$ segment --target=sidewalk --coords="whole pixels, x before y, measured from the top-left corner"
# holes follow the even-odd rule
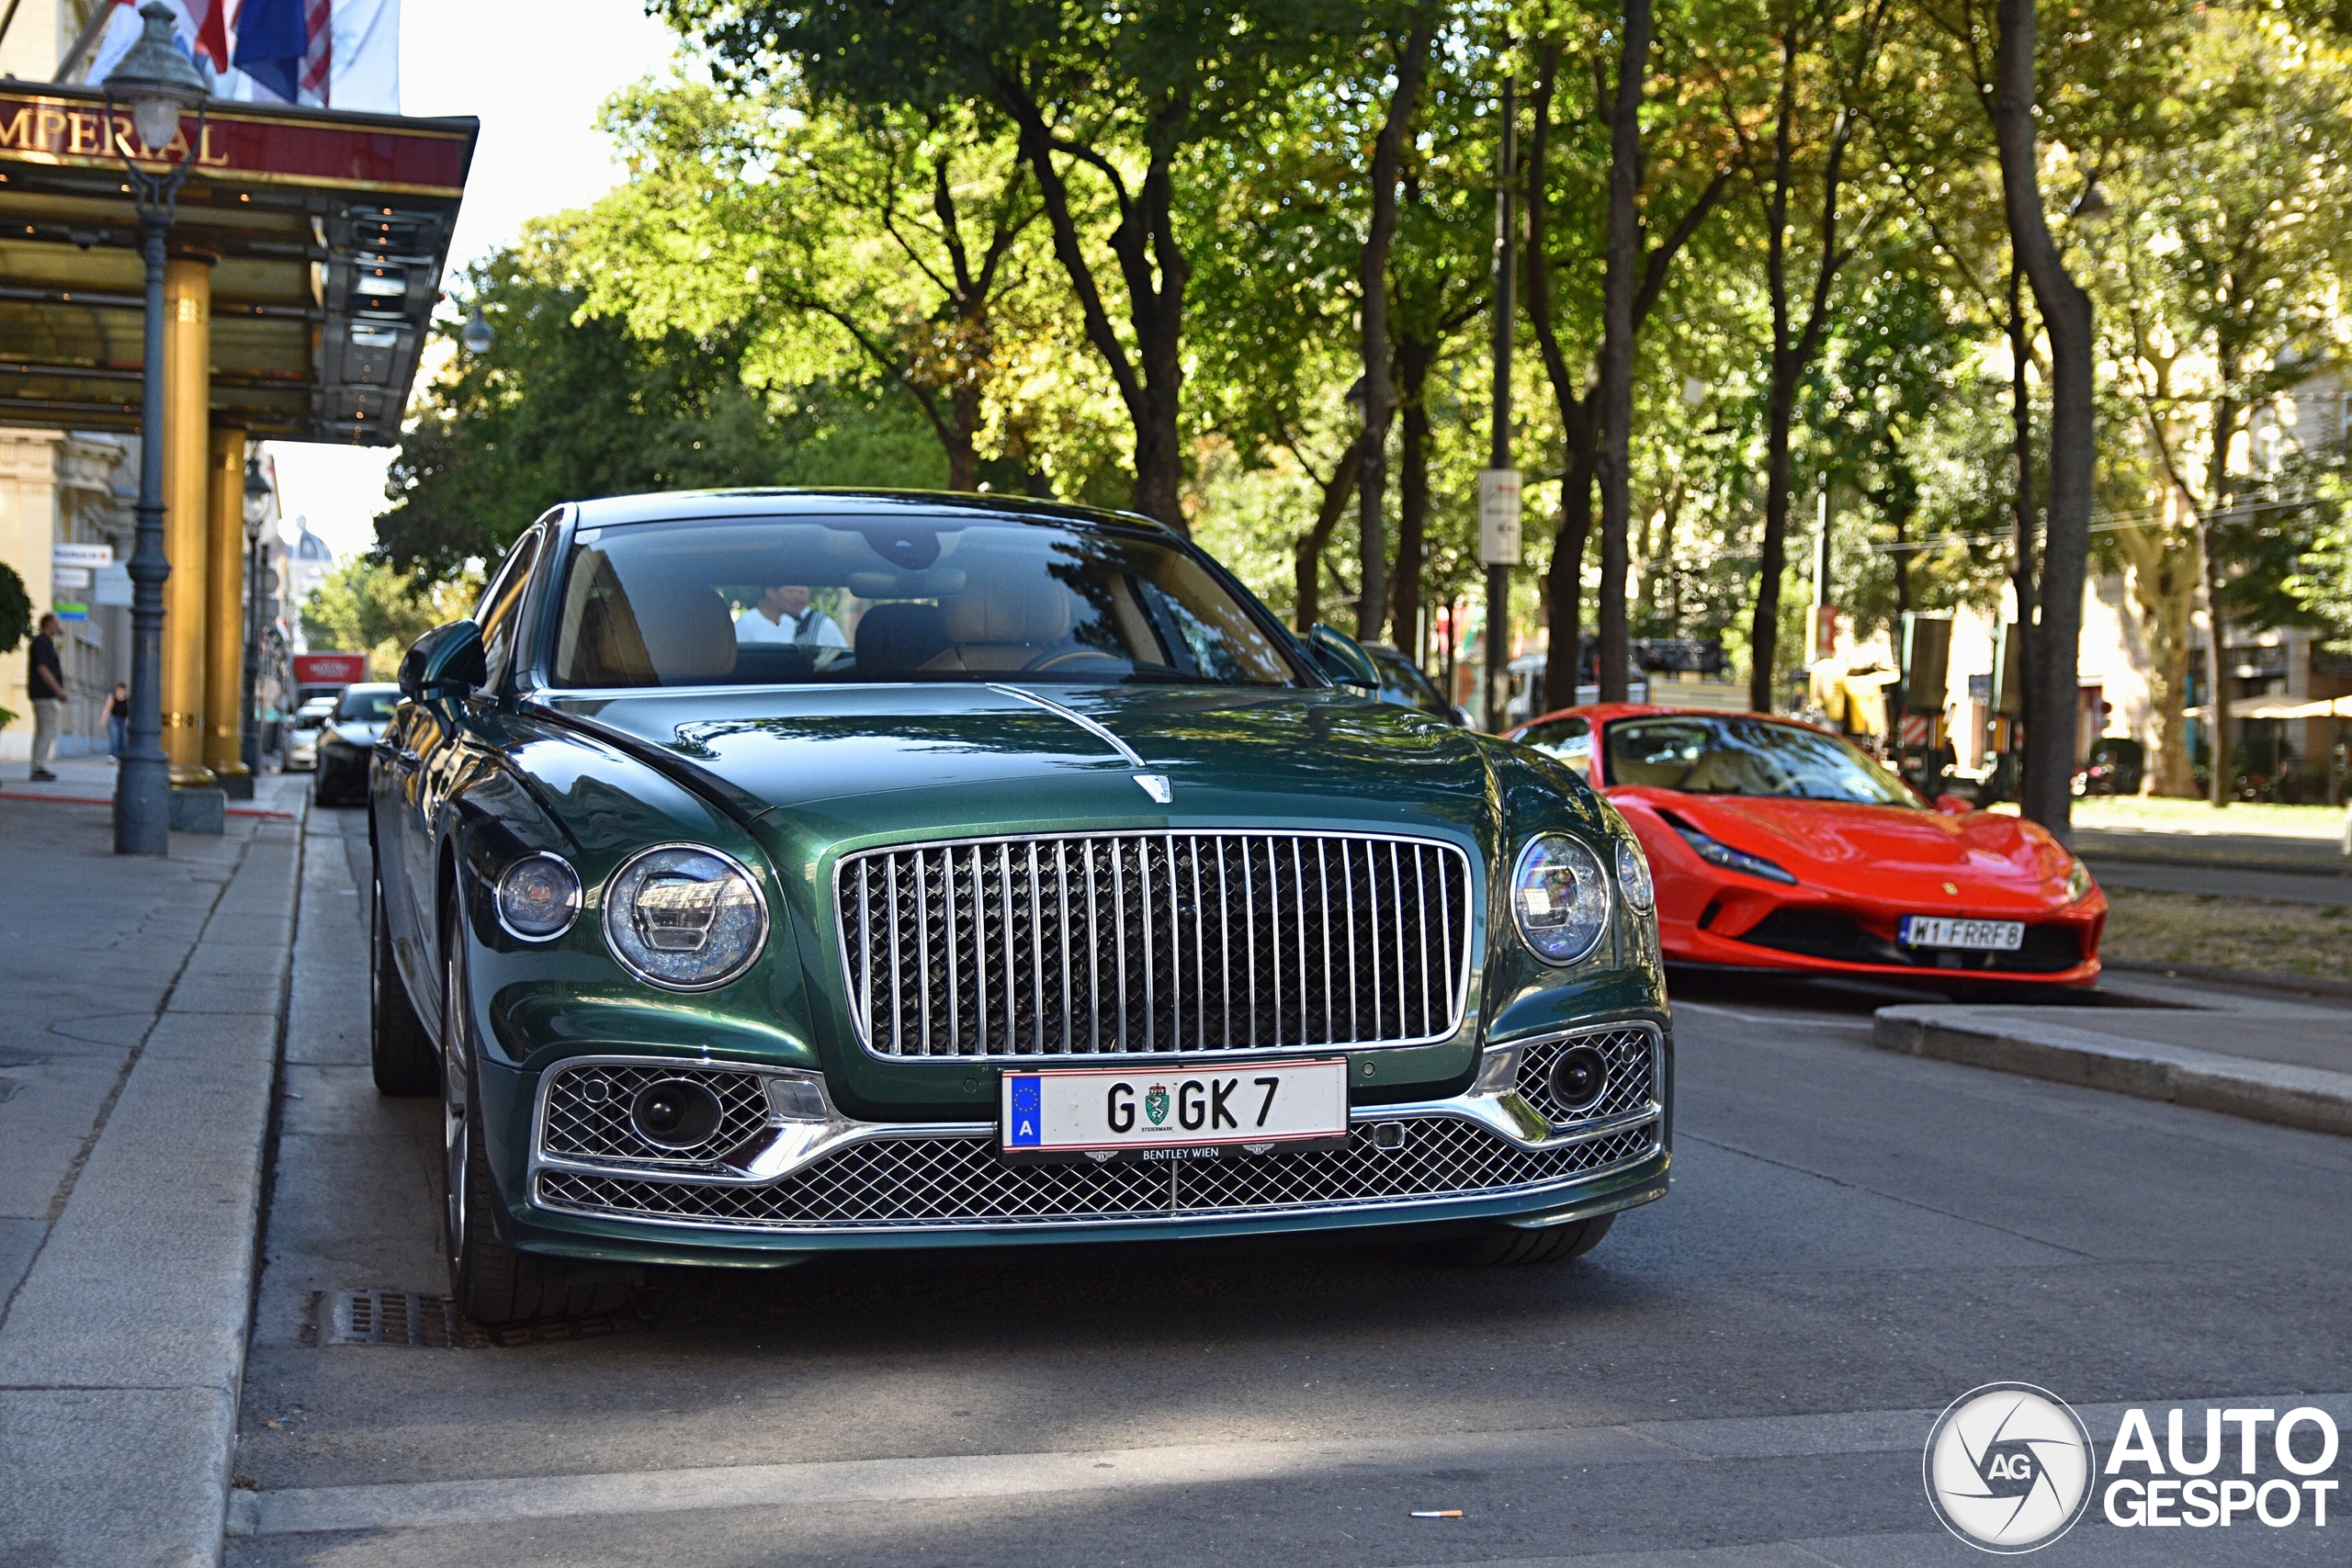
[[[74,758],[45,790],[96,799],[93,805],[0,798],[0,876],[10,892],[0,922],[0,1562],[210,1564],[216,1562],[247,1325],[258,1205],[300,870],[306,779],[265,778],[252,816],[232,817],[221,837],[174,834],[168,859],[130,859],[111,854],[111,764]]]
[[[116,786],[116,765],[111,758],[102,757],[53,759],[50,769],[59,776],[51,782],[30,783],[23,764],[7,764],[0,776],[0,802],[52,805],[80,803],[111,805]],[[299,815],[310,788],[311,775],[266,773],[256,781],[255,799],[232,802],[227,811],[231,818],[265,818]]]
[[[1878,1047],[2206,1109],[2278,1124],[2352,1136],[2352,1005],[2135,976],[2109,976],[2105,988],[2124,998],[2128,1005],[2109,1008],[1941,1005],[1889,1007],[1877,1012],[1873,1038]]]

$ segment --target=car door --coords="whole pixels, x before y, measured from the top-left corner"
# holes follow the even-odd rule
[[[392,816],[397,818],[409,950],[404,966],[419,1003],[439,997],[439,892],[436,862],[440,809],[456,784],[465,762],[464,733],[465,698],[402,703],[401,742],[388,757],[393,779]],[[520,537],[492,576],[472,616],[482,630],[486,649],[510,647],[517,630],[513,624],[545,530],[536,525]],[[503,664],[492,672],[493,688],[503,671]]]

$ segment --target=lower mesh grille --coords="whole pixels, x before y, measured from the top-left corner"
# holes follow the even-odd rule
[[[562,1068],[554,1075],[547,1091],[540,1145],[547,1154],[574,1157],[627,1160],[635,1163],[708,1165],[760,1131],[768,1122],[768,1102],[763,1078],[756,1074],[695,1067],[595,1063]],[[629,1116],[632,1100],[646,1086],[672,1078],[701,1083],[718,1098],[721,1108],[720,1125],[704,1144],[682,1151],[653,1145],[637,1134]]]
[[[1627,1028],[1536,1042],[1523,1049],[1516,1084],[1519,1094],[1548,1122],[1559,1127],[1632,1112],[1658,1099],[1654,1038],[1645,1029]],[[1560,1055],[1576,1046],[1589,1046],[1599,1051],[1608,1065],[1608,1086],[1599,1103],[1573,1113],[1561,1105],[1551,1091],[1550,1075]]]
[[[1252,1212],[1491,1192],[1541,1184],[1645,1157],[1657,1148],[1656,1123],[1589,1143],[1527,1152],[1465,1119],[1410,1120],[1402,1149],[1378,1150],[1364,1137],[1341,1149],[1193,1162],[1017,1165],[1002,1160],[986,1136],[891,1138],[858,1143],[773,1184],[747,1187],[602,1177],[547,1169],[539,1173],[536,1199],[550,1208],[767,1228],[842,1228],[1114,1219],[1157,1215]]]

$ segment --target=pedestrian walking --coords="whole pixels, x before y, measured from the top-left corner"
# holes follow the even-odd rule
[[[30,646],[28,681],[35,721],[29,779],[33,782],[53,782],[56,776],[47,766],[57,738],[62,707],[67,693],[55,640],[62,626],[57,615],[52,613],[42,615]]]
[[[110,754],[119,760],[127,749],[128,725],[130,708],[127,684],[118,682],[106,706],[105,714],[109,734]]]

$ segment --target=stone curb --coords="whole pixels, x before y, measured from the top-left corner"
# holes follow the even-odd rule
[[[66,1202],[0,1329],[0,1562],[214,1568],[220,1557],[254,1284],[266,1152],[302,854],[300,821],[262,820],[212,909],[164,1008],[149,1032]]]
[[[2333,998],[2352,998],[2352,983],[2318,976],[2234,969],[2217,965],[2102,958],[2102,970],[2130,974],[2183,977],[2270,993],[2281,990]]]
[[[1876,1013],[1872,1042],[1880,1048],[2173,1103],[2309,1131],[2352,1136],[2352,1074],[2256,1061],[2163,1043],[2127,1041],[2052,1022],[2025,1023],[1966,1006],[1927,1005],[1883,1008]]]

